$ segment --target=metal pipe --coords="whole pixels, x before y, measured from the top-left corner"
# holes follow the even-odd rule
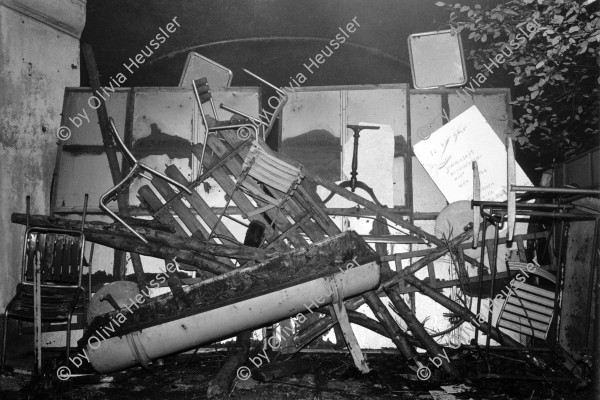
[[[592,241],[592,258],[590,278],[591,283],[588,288],[587,301],[587,309],[585,313],[585,336],[584,343],[589,343],[590,328],[591,322],[590,320],[592,315],[592,305],[594,301],[594,288],[595,284],[594,277],[596,272],[597,266],[597,252],[593,250],[598,249],[598,237],[599,229],[600,225],[598,220],[596,220],[594,226]]]
[[[492,275],[491,277],[490,292],[490,299],[494,299],[495,285],[497,270],[497,262],[498,242],[498,238],[500,230],[500,227],[503,223],[503,217],[501,217],[499,221],[493,221],[494,226],[495,230],[495,234],[492,255],[491,253],[490,267]],[[489,333],[486,337],[486,355],[489,360],[490,336]],[[488,322],[489,326],[492,326],[492,322],[493,316],[492,308],[488,308]],[[482,258],[481,263],[485,262]]]
[[[546,193],[569,194],[577,194],[596,195],[600,195],[600,190],[587,189],[565,188],[539,187],[525,186],[511,185],[510,190],[518,192],[529,192]]]
[[[413,236],[405,235],[383,235],[379,236],[375,235],[363,235],[362,237],[365,241],[369,243],[402,244],[421,244],[426,243],[421,239]]]
[[[575,208],[575,204],[548,204],[526,203],[517,203],[517,211],[520,208],[526,209],[545,208],[561,208],[570,209]],[[472,200],[472,204],[478,206],[484,207],[503,208],[507,208],[507,202],[487,201],[478,201]]]
[[[516,351],[521,353],[526,352],[540,352],[544,353],[553,352],[554,350],[550,348],[546,347],[525,347],[503,346],[493,346],[493,351]],[[473,345],[461,344],[461,349],[475,349],[481,346]]]

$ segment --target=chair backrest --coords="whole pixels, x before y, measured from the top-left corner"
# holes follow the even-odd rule
[[[212,97],[212,93],[209,85],[207,80],[204,76],[203,78],[197,79],[192,82],[192,85],[198,105],[202,120],[206,130],[206,134],[208,134],[209,127],[205,112],[202,106],[205,102],[209,101],[214,114],[214,118],[218,121],[218,117],[217,113]]]
[[[512,288],[505,300],[498,319],[498,327],[510,330],[519,333],[543,339],[547,337],[548,332],[554,313],[555,292],[525,283],[521,283]],[[511,272],[521,271],[521,274],[534,275],[544,278],[553,283],[557,282],[554,275],[538,267],[526,269],[527,264],[523,263],[519,263],[509,262],[508,265]]]
[[[34,266],[41,270],[41,285],[81,286],[82,272],[85,243],[85,236],[82,232],[75,230],[68,230],[37,228],[29,228],[26,233],[23,254],[23,261],[22,282],[32,282]]]
[[[114,121],[112,117],[109,118],[110,132],[112,137],[119,149],[122,154],[128,161],[132,165],[136,163],[137,161],[133,154],[130,151],[122,140],[116,127]]]
[[[285,161],[281,159],[281,155],[273,152],[256,140],[247,154],[244,164],[243,169],[249,169],[248,174],[260,182],[283,193],[291,193],[304,177],[301,165],[297,166]]]

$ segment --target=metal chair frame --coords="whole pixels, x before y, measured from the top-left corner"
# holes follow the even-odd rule
[[[85,290],[82,286],[82,278],[84,263],[86,238],[83,230],[86,217],[88,195],[86,193],[84,202],[83,213],[80,230],[33,227],[29,227],[30,204],[30,196],[27,196],[26,205],[27,220],[22,255],[22,262],[21,281],[17,287],[17,292],[5,309],[3,325],[2,358],[1,365],[2,371],[5,371],[8,318],[34,322],[34,328],[36,371],[41,370],[41,322],[67,322],[66,349],[66,360],[68,361],[70,350],[72,317],[81,297],[83,301],[83,309],[85,314],[86,303]],[[55,239],[50,247],[45,236],[42,244],[39,236],[53,234],[73,239],[70,245],[77,245],[77,281],[68,278],[56,279],[49,277],[44,279],[43,272],[50,268],[57,268],[56,261],[59,256],[59,263],[64,262],[66,257],[69,262],[67,265],[69,269],[73,267],[71,253],[65,256],[64,251],[60,254],[56,254]],[[43,316],[41,300],[44,292],[49,293],[56,289],[65,289],[64,292],[73,291],[73,296],[68,306],[67,317],[56,316]],[[29,308],[29,304],[23,302],[23,297],[28,298],[28,291],[33,293],[33,309]],[[88,291],[91,291],[91,277],[92,265],[88,263],[89,284]],[[22,307],[21,311],[12,309],[16,306]],[[91,250],[90,262],[93,255],[93,243]],[[73,284],[66,284],[69,280],[73,280]],[[60,264],[61,272],[64,264]],[[42,252],[41,256],[37,256]]]
[[[268,137],[273,127],[276,120],[281,113],[288,100],[287,92],[277,87],[266,80],[248,70],[243,69],[243,71],[276,91],[280,97],[280,100],[276,108],[274,109],[270,119],[266,123],[259,118],[255,118],[244,113],[222,104],[219,107],[230,112],[244,117],[254,124],[257,128],[261,127],[261,135],[264,141]]]
[[[496,328],[501,328],[522,334],[539,338],[545,340],[554,316],[554,303],[555,301],[554,292],[525,283],[521,283],[518,287],[511,288],[505,298],[496,323]],[[536,266],[533,271],[527,270],[526,274],[534,275],[545,279],[552,283],[556,284],[556,279],[554,275]],[[515,272],[522,271],[528,265],[524,263],[508,262],[508,267],[511,272]],[[524,326],[525,330],[529,329],[531,333],[524,332],[523,329],[517,329]]]
[[[225,109],[231,112],[246,116],[250,123],[229,124],[221,125],[209,126],[207,118],[203,108],[202,104],[209,101],[216,121],[220,122],[216,108],[214,104],[210,87],[206,78],[200,78],[192,82],[192,86],[203,124],[205,128],[205,132],[202,152],[200,160],[200,168],[199,175],[202,175],[204,157],[206,150],[209,135],[222,130],[236,129],[240,139],[248,139],[251,134],[250,130],[254,131],[255,140],[257,140],[261,121],[236,111],[221,104],[221,108]]]
[[[138,161],[126,146],[120,137],[112,118],[110,120],[111,135],[122,153],[124,159],[133,166],[126,177],[122,179],[119,183],[101,196],[99,203],[101,209],[115,220],[119,222],[146,244],[148,244],[148,241],[108,207],[108,203],[115,199],[121,191],[125,190],[132,182],[137,174],[149,180],[153,179],[142,172],[144,171],[161,178],[181,190],[186,192],[191,195],[192,193],[188,188],[176,181],[146,165]]]

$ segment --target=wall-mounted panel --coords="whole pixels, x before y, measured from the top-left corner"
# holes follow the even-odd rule
[[[400,85],[378,85],[319,87],[301,87],[289,93],[289,100],[283,110],[280,137],[280,151],[291,156],[305,165],[314,173],[332,181],[336,181],[344,178],[341,173],[341,160],[346,157],[351,158],[352,154],[344,155],[341,146],[352,138],[353,132],[345,126],[362,122],[390,125],[393,131],[395,144],[393,172],[393,198],[394,206],[407,207],[406,196],[408,192],[405,183],[405,162],[403,156],[406,152],[408,140],[407,128],[408,122],[408,86]],[[359,162],[358,177],[375,173],[374,171],[361,171]],[[356,191],[362,195],[363,191]]]
[[[162,173],[168,165],[175,164],[189,180],[198,176],[196,161],[191,154],[191,145],[203,141],[204,129],[192,90],[180,88],[119,88],[107,98],[106,102],[109,116],[113,118],[121,136],[138,159]],[[104,150],[96,110],[89,105],[96,105],[95,100],[89,101],[92,90],[85,88],[66,88],[62,124],[71,128],[71,137],[63,142],[57,164],[57,179],[55,183],[53,202],[54,211],[60,213],[81,211],[84,193],[90,194],[89,209],[92,213],[99,211],[98,204],[100,196],[114,185],[111,176]],[[224,103],[243,112],[257,114],[260,90],[256,88],[214,88],[213,95],[216,104]],[[147,182],[142,178],[134,181],[130,187],[129,204],[138,207],[137,189]],[[132,133],[130,138],[126,133],[126,118],[131,118]],[[219,109],[219,119],[224,120],[231,118],[231,114]],[[203,105],[209,115],[213,115],[208,104]],[[116,211],[116,201],[110,204]]]
[[[411,141],[412,147],[422,140],[426,140],[430,134],[455,117],[475,104],[504,144],[506,137],[506,132],[511,128],[510,95],[509,89],[477,89],[473,95],[469,97],[458,95],[455,90],[411,90],[410,101],[410,111]],[[412,171],[413,183],[413,208],[416,218],[437,213],[448,204],[444,196],[416,158],[413,158],[413,167]]]
[[[189,181],[198,177],[197,159],[191,155],[191,145],[203,142],[205,129],[191,88],[119,88],[106,99],[109,116],[113,118],[121,136],[133,153],[140,161],[162,173],[168,165],[175,165]],[[91,90],[86,88],[67,88],[65,94],[62,124],[72,127],[72,137],[63,143],[57,159],[54,191],[53,211],[60,216],[78,219],[82,209],[84,194],[89,193],[88,219],[109,222],[113,221],[100,211],[98,205],[100,196],[114,186],[108,164],[98,123],[96,110],[90,107]],[[245,113],[257,116],[259,108],[260,89],[248,87],[232,88],[215,88],[212,93],[216,106],[222,103]],[[195,188],[210,207],[222,207],[227,199],[212,180]],[[112,273],[113,250],[99,245],[94,257],[94,270]],[[129,204],[134,214],[143,216],[147,213],[139,207],[140,203],[137,194],[139,188],[149,182],[142,178],[134,181],[129,188]],[[157,274],[164,266],[164,261],[143,256],[144,271]],[[246,228],[242,225],[227,220],[228,227],[239,240],[243,240]],[[220,120],[228,120],[233,114],[219,109],[218,116]],[[209,116],[214,115],[208,103],[202,106]],[[109,204],[116,212],[117,206],[116,201]],[[128,260],[127,273],[133,270]],[[117,151],[117,157],[121,166],[121,156]],[[126,126],[131,126],[130,132],[126,132]]]

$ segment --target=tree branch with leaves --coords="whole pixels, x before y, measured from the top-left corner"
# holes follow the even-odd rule
[[[486,63],[497,54],[509,43],[516,40],[528,23],[535,21],[540,27],[537,31],[529,34],[526,41],[509,55],[501,66],[512,78],[513,133],[509,134],[519,142],[520,151],[537,156],[537,169],[545,169],[574,155],[598,144],[599,133],[598,124],[600,103],[599,78],[600,52],[600,14],[597,0],[580,1],[568,0],[513,0],[492,6],[451,4],[436,2],[438,6],[447,8],[450,13],[448,23],[452,31],[469,32],[467,38],[475,43],[476,48],[469,51],[467,58],[473,62],[473,66],[478,73],[484,72]],[[490,76],[488,81],[493,86],[502,76]]]

